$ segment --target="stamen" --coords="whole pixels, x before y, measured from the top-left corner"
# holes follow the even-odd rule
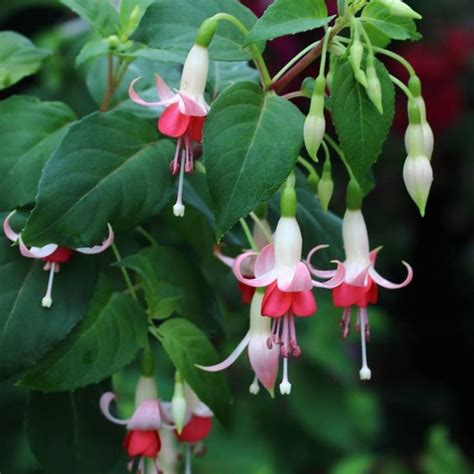
[[[255,375],[254,379],[252,383],[249,387],[249,392],[254,395],[256,395],[259,393],[260,389],[260,388],[257,376]]]
[[[177,140],[177,144],[175,154],[173,159],[170,164],[170,170],[173,175],[174,175],[178,172],[179,168],[179,158],[182,147],[182,139],[180,136]]]
[[[342,318],[340,323],[342,330],[342,339],[346,339],[349,333],[350,329],[351,315],[352,311],[352,307],[345,307],[343,313]]]
[[[186,443],[185,452],[185,474],[191,474],[191,445],[190,443]]]
[[[301,356],[301,349],[298,344],[296,335],[295,322],[295,318],[292,316],[286,316],[289,320],[289,324],[290,334],[289,344],[291,349],[291,355],[296,358]]]
[[[173,214],[177,217],[183,217],[185,213],[185,207],[182,202],[182,196],[184,177],[185,165],[184,167],[186,153],[183,150],[181,161],[180,172],[179,176],[178,189],[177,200],[173,208]]]
[[[190,136],[185,137],[186,143],[186,160],[185,169],[186,173],[192,173],[193,171],[193,154],[192,141]]]
[[[281,395],[289,395],[291,392],[291,383],[289,382],[288,375],[288,358],[284,358],[283,361],[283,378],[281,383],[279,386]]]
[[[282,343],[280,349],[280,353],[281,357],[286,358],[288,357],[290,351],[289,350],[289,323],[288,318],[289,318],[286,314],[283,318],[283,326],[281,338]]]
[[[371,371],[367,365],[366,342],[366,330],[367,316],[367,312],[366,308],[359,308],[358,313],[358,317],[360,324],[361,343],[362,361],[362,366],[360,370],[359,375],[361,380],[370,380],[371,376]]]
[[[49,274],[47,290],[45,295],[42,299],[42,306],[48,308],[52,307],[52,297],[51,297],[54,278],[55,273],[55,269],[56,263],[52,262],[50,267]]]

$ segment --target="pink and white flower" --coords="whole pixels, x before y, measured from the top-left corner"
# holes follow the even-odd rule
[[[269,392],[273,396],[276,379],[278,372],[279,360],[280,352],[277,345],[271,344],[269,347],[268,341],[272,339],[271,319],[262,317],[261,310],[264,293],[257,290],[253,295],[251,302],[250,313],[250,328],[246,335],[227,359],[220,363],[212,366],[197,366],[202,369],[211,372],[215,372],[223,370],[232,365],[247,347],[250,363],[255,375],[254,380],[249,389],[252,394],[257,394],[259,390],[259,381]]]
[[[129,96],[137,104],[148,107],[164,106],[165,108],[158,121],[158,129],[163,135],[177,139],[177,145],[174,158],[171,163],[170,168],[173,175],[179,172],[178,197],[173,209],[175,216],[184,216],[185,207],[182,202],[182,196],[184,173],[192,173],[194,156],[193,151],[193,142],[201,143],[205,118],[209,112],[209,107],[205,100],[204,95],[207,80],[209,60],[207,47],[194,45],[187,56],[182,73],[179,91],[172,90],[159,75],[156,75],[156,85],[160,100],[156,102],[146,102],[138,95],[134,88],[135,84],[140,78],[133,80],[129,88]]]
[[[280,355],[283,359],[283,379],[279,389],[282,394],[289,394],[291,390],[291,385],[288,379],[288,356],[298,357],[302,354],[296,338],[295,317],[307,317],[313,315],[317,310],[316,302],[312,290],[314,286],[326,288],[331,288],[332,280],[324,283],[313,280],[306,265],[301,261],[302,243],[302,236],[299,226],[295,217],[280,217],[274,236],[274,243],[264,247],[260,253],[249,251],[242,254],[234,262],[234,273],[237,279],[244,284],[258,288],[266,288],[261,305],[261,314],[273,319],[271,328],[272,334],[267,340],[268,347],[279,346]],[[245,277],[245,269],[255,257],[254,272],[254,278]]]
[[[102,395],[100,401],[100,407],[102,412],[107,419],[113,423],[126,426],[128,431],[123,445],[129,456],[132,459],[129,465],[129,471],[133,463],[133,458],[137,457],[140,459],[139,464],[139,473],[145,472],[145,459],[147,458],[153,461],[155,472],[160,472],[158,457],[161,447],[161,441],[159,432],[165,424],[163,420],[165,418],[161,404],[158,398],[156,386],[152,377],[141,376],[137,385],[135,401],[136,408],[134,413],[130,419],[119,419],[112,415],[110,411],[110,404],[116,397],[113,392],[107,392]]]
[[[45,296],[42,299],[42,306],[49,308],[52,306],[52,293],[54,278],[54,274],[60,272],[61,264],[66,263],[70,260],[74,251],[84,254],[90,255],[100,253],[104,251],[113,243],[114,235],[112,228],[108,225],[109,236],[99,245],[91,247],[82,247],[73,249],[68,247],[63,247],[53,243],[48,244],[42,247],[33,247],[29,248],[24,244],[21,234],[16,233],[11,227],[10,220],[16,211],[12,211],[5,219],[3,223],[3,229],[7,238],[13,242],[18,242],[19,246],[20,252],[24,257],[36,259],[42,259],[45,263],[43,269],[49,272],[48,284]]]
[[[347,210],[344,216],[342,227],[346,259],[343,263],[338,262],[337,270],[319,270],[311,266],[310,261],[315,252],[325,246],[317,246],[309,253],[307,258],[308,266],[312,274],[321,278],[332,278],[332,282],[336,285],[333,289],[333,301],[335,306],[344,308],[341,322],[343,339],[349,334],[352,306],[357,306],[357,318],[356,331],[360,330],[361,336],[362,367],[359,373],[361,380],[370,380],[371,372],[367,364],[366,343],[370,336],[370,328],[368,320],[367,305],[377,303],[378,293],[378,286],[390,289],[402,288],[411,282],[413,275],[413,271],[410,265],[402,261],[408,272],[404,281],[398,284],[390,282],[381,276],[374,268],[379,248],[369,252],[369,242],[367,230],[361,210]]]

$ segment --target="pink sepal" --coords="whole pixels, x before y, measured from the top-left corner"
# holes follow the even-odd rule
[[[24,243],[22,239],[21,235],[19,235],[19,243],[20,253],[25,257],[38,259],[41,258],[46,258],[57,250],[58,246],[57,244],[48,244],[42,247],[32,247],[29,249]]]
[[[7,238],[13,242],[15,242],[18,240],[19,236],[20,235],[15,232],[14,232],[9,223],[10,219],[16,212],[16,210],[10,212],[3,222],[3,229],[5,234]]]
[[[402,260],[403,265],[407,268],[407,275],[404,281],[400,283],[394,283],[384,278],[372,267],[370,268],[369,273],[370,276],[375,282],[378,285],[388,289],[398,289],[406,286],[412,281],[413,275],[413,269],[409,264]]]
[[[107,238],[108,239],[105,239],[101,245],[97,245],[89,248],[87,247],[76,248],[75,251],[76,251],[83,254],[97,254],[102,252],[108,248],[113,243],[114,239],[114,233],[112,228],[110,224],[106,224],[108,225],[109,234]]]
[[[142,99],[137,93],[134,88],[135,83],[141,78],[139,76],[130,83],[129,90],[129,96],[132,101],[140,105],[147,107],[154,107],[170,105],[172,103],[176,103],[179,99],[177,95],[173,93],[173,97],[165,100],[161,100],[157,102],[147,102]]]
[[[251,366],[258,379],[267,390],[268,390],[272,396],[278,372],[280,351],[278,344],[273,344],[270,350],[267,344],[268,334],[262,333],[251,336],[248,348],[248,354]]]
[[[160,75],[156,74],[155,75],[155,81],[157,89],[158,95],[161,101],[168,101],[172,99],[177,100],[176,93],[171,89]]]
[[[202,117],[208,115],[209,108],[203,99],[202,103],[189,96],[183,92],[178,91],[179,101],[179,108],[180,112],[187,115],[192,116]]]
[[[261,254],[257,259],[255,264],[255,268],[256,278],[246,278],[242,271],[242,267],[246,266],[246,260],[250,258],[255,257],[258,253],[251,251],[249,251],[242,254],[236,258],[234,263],[233,270],[234,274],[239,281],[249,286],[256,287],[263,287],[267,286],[271,283],[276,280],[276,272],[274,268],[269,271],[269,272],[258,275],[257,272],[257,267],[261,270],[265,267],[260,259]]]
[[[130,421],[127,419],[123,420],[115,417],[110,413],[110,405],[112,401],[116,398],[115,394],[112,392],[106,392],[101,396],[100,403],[100,408],[104,416],[110,421],[116,424],[122,425],[126,425]]]
[[[250,339],[250,331],[248,331],[246,335],[230,355],[222,362],[215,365],[209,366],[204,366],[196,364],[196,367],[209,372],[217,372],[225,369],[232,365],[242,353],[249,343]]]
[[[280,269],[278,272],[278,288],[283,291],[288,292],[294,292],[307,291],[312,289],[313,285],[309,270],[305,264],[300,261],[294,268],[290,269],[285,268],[284,270]]]
[[[377,257],[379,251],[382,250],[383,246],[380,246],[370,251],[369,255],[369,259],[373,266],[374,265],[375,265]]]
[[[316,276],[320,278],[332,278],[335,274],[337,270],[320,270],[311,265],[311,259],[315,253],[321,250],[329,247],[329,245],[323,244],[324,245],[319,245],[315,247],[309,252],[307,257],[306,262],[311,273]]]
[[[346,272],[344,266],[341,262],[337,262],[337,267],[336,271],[332,271],[333,275],[330,279],[325,282],[320,282],[312,279],[313,286],[316,287],[328,289],[332,289],[338,286],[344,282]]]
[[[255,264],[255,275],[258,277],[273,270],[275,266],[275,257],[274,244],[270,243],[264,247],[258,255]]]
[[[132,417],[127,424],[127,429],[132,430],[139,430],[143,431],[152,430],[159,430],[162,426],[161,414],[158,400],[144,400],[136,409]]]
[[[227,256],[222,253],[220,245],[215,244],[213,248],[213,255],[217,258],[223,263],[227,266],[231,268],[233,267],[235,260],[236,259]]]

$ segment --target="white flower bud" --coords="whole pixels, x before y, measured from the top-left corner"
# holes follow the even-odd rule
[[[425,213],[425,209],[433,179],[433,171],[429,160],[425,155],[411,156],[409,155],[405,161],[403,169],[403,176],[406,188],[410,196],[417,205],[423,217]]]
[[[378,78],[376,70],[374,66],[369,64],[366,70],[367,82],[367,94],[369,98],[380,114],[383,114],[382,95],[381,83]]]
[[[316,160],[316,156],[323,139],[325,131],[326,125],[324,114],[320,115],[314,115],[308,114],[305,121],[304,126],[304,141],[306,149],[310,157],[314,160]]]
[[[187,411],[187,404],[186,399],[184,393],[184,387],[182,381],[177,381],[175,384],[174,394],[171,403],[171,409],[173,418],[178,434],[181,433],[186,421]]]
[[[381,4],[382,3],[387,7],[391,14],[401,17],[419,20],[422,16],[401,0],[381,0]]]

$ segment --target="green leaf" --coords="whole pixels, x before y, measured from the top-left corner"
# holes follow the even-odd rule
[[[66,336],[77,323],[84,317],[97,280],[96,258],[89,256],[82,256],[75,254],[70,262],[61,266],[61,272],[55,276],[53,292],[53,305],[49,310],[41,307],[41,300],[45,293],[48,280],[48,273],[42,270],[43,262],[22,257],[17,247],[12,247],[5,237],[0,242],[0,278],[2,283],[0,290],[0,379],[4,379],[32,366]]]
[[[207,89],[210,93],[212,98],[216,98],[225,88],[238,82],[246,81],[258,84],[260,83],[259,75],[256,69],[250,67],[249,62],[233,62],[211,61],[209,67],[209,75],[207,85]]]
[[[122,112],[93,113],[74,124],[69,130],[61,144],[45,167],[40,183],[36,206],[29,218],[23,236],[27,243],[38,245],[54,242],[73,247],[96,244],[103,238],[108,221],[116,231],[132,228],[157,213],[168,200],[172,190],[168,164],[175,148],[169,140],[156,141],[158,135],[153,125],[130,114]]]
[[[370,2],[364,9],[361,16],[362,20],[372,26],[380,32],[392,39],[401,40],[411,39],[412,40],[417,40],[421,38],[421,36],[417,31],[416,25],[413,19],[396,16],[392,15],[387,7],[381,3],[375,2]]]
[[[266,94],[255,84],[244,82],[227,88],[214,103],[206,121],[203,146],[204,159],[209,187],[216,215],[217,237],[219,238],[241,218],[271,197],[293,168],[303,141],[303,125],[304,117],[296,107],[288,101],[271,93]]]
[[[35,47],[33,43],[25,37],[15,32],[9,31],[0,32],[0,91],[16,83],[25,77],[36,73],[40,68],[44,59],[50,55],[48,51]]]
[[[147,10],[138,28],[133,36],[133,39],[154,48],[181,53],[183,62],[194,42],[197,31],[203,21],[218,13],[227,13],[233,15],[239,20],[250,30],[256,21],[255,15],[236,0],[214,0],[210,2],[203,0],[163,0],[152,4]],[[210,58],[215,60],[234,61],[248,60],[252,58],[250,53],[242,48],[244,37],[240,31],[233,25],[225,21],[220,21],[218,28],[209,48]]]
[[[338,462],[336,466],[332,470],[331,468],[330,474],[366,474],[372,470],[376,462],[374,455],[368,454],[358,454]]]
[[[106,55],[110,52],[108,41],[105,39],[98,39],[87,42],[83,47],[76,58],[76,67],[79,67],[83,64],[92,59],[102,56]]]
[[[86,385],[98,382],[112,375],[130,363],[135,357],[138,350],[143,346],[147,332],[148,325],[146,316],[141,306],[129,296],[121,293],[112,293],[107,280],[101,279],[87,315],[60,344],[34,367],[27,372],[22,380],[21,384],[33,390],[54,391],[73,390]]]
[[[65,105],[59,102],[42,102],[35,98],[24,96],[16,96],[0,102],[0,188],[2,192],[0,196],[0,209],[5,211],[20,207],[33,202],[36,195],[41,173],[44,165],[61,141],[67,130],[71,121],[75,119],[73,112]]]
[[[220,421],[225,424],[228,419],[231,399],[230,394],[224,375],[220,373],[210,373],[197,368],[195,364],[206,365],[214,365],[220,361],[214,348],[200,329],[187,320],[176,318],[165,322],[156,330],[156,334],[173,363],[199,397],[213,412]]]
[[[171,315],[170,310],[175,310],[181,315],[185,316],[210,331],[216,331],[216,327],[221,325],[219,313],[212,292],[200,271],[185,254],[170,247],[154,246],[143,250],[137,254],[127,257],[118,264],[135,271],[142,277],[149,314],[151,317],[161,319]]]
[[[341,60],[336,63],[331,91],[331,108],[334,124],[343,150],[345,154],[347,165],[362,188],[364,192],[368,192],[373,185],[369,176],[371,169],[381,152],[393,119],[394,109],[394,88],[386,69],[379,61],[375,60],[376,71],[382,87],[382,94],[383,116],[379,113],[369,99],[364,88],[355,80],[351,66],[347,60]]]
[[[119,25],[119,15],[108,0],[60,0],[62,4],[66,5],[68,7],[89,23],[103,38],[118,33]]]
[[[128,35],[132,34],[134,30],[138,25],[140,21],[147,9],[155,0],[120,0],[120,4],[119,13],[120,21],[123,31],[126,31]],[[135,28],[131,29],[130,26],[133,26],[133,22],[131,22],[131,18],[132,14],[137,6],[139,9],[139,15],[134,19],[135,23]]]
[[[124,428],[116,425],[105,419],[99,408],[99,402],[101,394],[110,389],[110,384],[104,383],[73,392],[65,392],[54,394],[43,394],[35,391],[31,395],[26,414],[26,427],[31,448],[47,474],[102,474],[112,467],[122,453],[122,440],[125,433]]]
[[[328,17],[327,7],[324,0],[299,0],[296,2],[293,0],[275,0],[265,11],[262,17],[258,19],[255,25],[252,29],[245,43],[248,44],[263,40],[270,40],[281,36],[298,33],[322,27],[334,17]]]

